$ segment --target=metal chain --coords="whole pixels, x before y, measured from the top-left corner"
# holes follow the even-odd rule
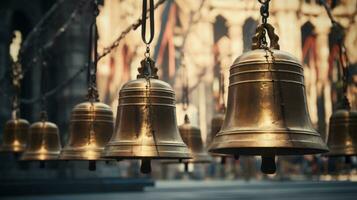
[[[55,43],[60,36],[67,31],[73,21],[78,15],[83,7],[89,2],[85,0],[83,0],[78,3],[76,7],[73,11],[70,16],[67,20],[56,32],[52,37],[52,38],[47,41],[43,46],[38,48],[35,52],[35,54],[32,58],[28,63],[26,63],[28,67],[24,68],[23,73],[23,75],[28,71],[30,70],[32,66],[37,66],[32,64],[34,64],[40,60],[40,56],[41,52],[45,52],[51,48]],[[28,49],[29,45],[29,41],[30,37],[28,37],[25,41],[20,50],[19,57],[18,61],[16,62],[22,63],[24,62],[23,58],[24,52]],[[41,27],[36,25],[36,26],[33,30],[34,33],[31,35],[35,35],[36,32],[39,32],[40,28]],[[44,22],[41,20],[40,25]]]
[[[325,0],[320,0],[320,2],[324,7],[327,13],[332,24],[332,27],[337,29],[340,35],[338,38],[339,52],[339,62],[342,72],[342,76],[341,78],[343,83],[342,92],[343,92],[342,107],[345,108],[350,109],[351,107],[347,96],[348,82],[349,75],[348,68],[350,64],[348,59],[347,50],[344,43],[345,33],[345,31],[343,27],[335,20],[333,14],[332,16],[332,11],[330,7]]]
[[[130,25],[125,29],[124,30],[114,42],[109,46],[105,48],[104,49],[101,55],[98,56],[98,61],[102,59],[104,57],[110,53],[119,46],[121,40],[125,38],[127,34],[128,34],[132,31],[135,30],[142,25],[142,20],[143,19],[139,18],[134,23]],[[158,8],[159,6],[165,2],[165,0],[160,0],[153,6],[154,10]],[[146,13],[149,13],[149,10],[147,10]]]
[[[264,0],[266,1],[261,0],[257,0],[260,1],[258,2],[262,4],[260,9],[260,13],[262,17],[262,24],[267,24],[267,20],[269,16],[269,4],[270,0]],[[263,48],[267,48],[268,45],[266,39],[266,31],[264,28],[262,32],[263,36],[261,39],[261,44]]]
[[[90,26],[89,47],[88,69],[88,78],[89,84],[88,93],[87,97],[89,101],[94,102],[99,101],[99,95],[98,95],[96,78],[97,70],[97,63],[98,55],[97,51],[98,31],[96,21],[97,16],[99,15],[99,11],[98,4],[97,0],[92,0],[93,14],[93,20]]]

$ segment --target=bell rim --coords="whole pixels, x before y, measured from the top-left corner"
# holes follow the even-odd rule
[[[95,154],[94,156],[88,157],[90,156],[86,156],[82,155],[88,150],[84,149],[73,149],[65,148],[61,150],[58,160],[64,160],[81,161],[92,160],[94,161],[99,160],[97,161],[104,160],[102,161],[110,160],[112,159],[106,159],[102,157],[101,158],[102,151],[103,153],[104,148],[100,148],[92,149],[92,150]]]
[[[138,155],[136,155],[132,153],[136,151],[132,149],[133,145],[119,145],[121,146],[114,145],[116,146],[107,145],[101,155],[102,158],[121,159],[140,159],[144,158],[153,159],[188,159],[193,158],[188,150],[187,146],[176,146],[168,145],[169,147],[173,147],[174,149],[179,148],[176,151],[171,149],[165,151],[159,150],[159,154],[157,151],[157,147],[153,145],[149,146],[150,147],[156,151],[149,152],[150,154],[146,153],[146,156],[143,152],[135,153]],[[140,145],[134,145],[137,147],[143,147]],[[127,149],[131,149],[131,150],[127,150]],[[182,150],[181,152],[178,150]]]
[[[213,153],[225,155],[246,155],[251,156],[272,155],[283,156],[296,155],[306,155],[319,154],[323,154],[329,152],[328,148],[321,147],[321,148],[315,147],[317,148],[296,147],[232,147],[230,148],[226,147],[224,148],[220,148],[214,149],[216,148],[209,149],[209,153]]]
[[[60,152],[54,153],[39,154],[34,152],[35,153],[26,153],[26,152],[21,156],[20,161],[50,161],[59,160],[59,158]],[[45,157],[42,159],[37,156],[41,155]]]
[[[20,148],[16,149],[15,149],[13,145],[4,145],[4,144],[0,146],[0,152],[6,153],[9,152],[23,152],[26,150],[26,146],[28,145],[22,145],[18,147]]]

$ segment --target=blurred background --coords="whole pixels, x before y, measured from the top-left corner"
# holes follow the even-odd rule
[[[187,66],[189,81],[189,92],[190,103],[188,111],[192,123],[200,128],[203,142],[208,145],[210,141],[211,119],[219,110],[219,83],[222,72],[224,76],[225,87],[228,87],[229,69],[236,57],[251,49],[251,39],[255,33],[256,26],[261,23],[259,1],[245,0],[207,0],[203,1],[179,0],[168,0],[155,10],[155,36],[151,48],[151,56],[156,61],[159,77],[170,84],[174,88],[176,95],[177,124],[183,124],[184,114],[182,103],[182,62]],[[26,40],[26,48],[22,50],[22,67],[25,72],[22,82],[21,98],[30,99],[40,95],[40,63],[36,60],[39,48],[47,47],[40,57],[46,61],[49,70],[48,89],[54,88],[76,73],[88,62],[89,30],[92,16],[88,1],[56,0],[1,0],[0,5],[0,73],[2,93],[12,93],[10,72],[11,60],[15,60],[21,46]],[[0,182],[42,180],[50,182],[54,180],[104,180],[101,178],[114,178],[127,181],[136,180],[138,184],[150,184],[157,180],[240,180],[244,181],[269,180],[298,180],[357,181],[357,157],[352,157],[351,162],[346,164],[343,158],[327,158],[317,155],[278,157],[278,173],[267,176],[260,172],[260,160],[253,157],[241,157],[238,161],[229,157],[223,166],[218,157],[210,164],[189,165],[189,172],[185,173],[183,165],[163,165],[159,162],[153,162],[153,171],[151,175],[142,175],[139,171],[139,161],[99,162],[96,171],[88,171],[85,163],[75,162],[54,162],[49,164],[46,169],[39,169],[36,163],[21,163],[11,154],[0,154]],[[342,84],[338,77],[342,73],[336,65],[338,57],[338,42],[339,32],[334,30],[325,10],[318,0],[271,0],[269,22],[274,26],[279,38],[280,49],[288,52],[303,62],[308,109],[314,126],[326,141],[329,119],[341,95],[340,91]],[[125,35],[116,49],[101,59],[98,65],[97,77],[100,100],[112,107],[115,117],[118,103],[118,93],[123,84],[135,78],[146,47],[141,41],[140,28]],[[100,13],[97,19],[99,36],[98,47],[99,54],[114,41],[123,31],[140,17],[142,1],[126,0],[101,0],[100,5]],[[328,0],[335,18],[346,30],[345,43],[350,62],[348,94],[353,111],[357,109],[357,0]],[[59,126],[62,145],[67,140],[70,115],[73,107],[84,100],[87,92],[87,73],[83,72],[60,91],[48,99],[48,119]],[[22,103],[20,115],[31,123],[39,120],[40,104],[30,104]],[[11,118],[11,103],[8,99],[0,96],[0,139],[6,121]],[[190,16],[197,20],[190,21]],[[41,20],[46,14],[46,20]],[[35,25],[41,23],[40,28]],[[55,34],[59,35],[53,40]]]

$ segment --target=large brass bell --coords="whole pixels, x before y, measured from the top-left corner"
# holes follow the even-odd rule
[[[107,158],[120,159],[142,159],[141,172],[148,173],[151,171],[150,164],[150,159],[184,159],[191,158],[188,150],[179,133],[177,126],[175,110],[175,95],[170,85],[163,81],[158,80],[157,71],[154,61],[149,58],[145,58],[141,63],[141,68],[139,68],[139,74],[136,80],[130,81],[123,86],[119,93],[119,102],[117,114],[117,121],[115,133],[106,147],[103,156]]]
[[[265,173],[274,173],[276,169],[274,156],[279,155],[297,155],[323,153],[329,150],[321,138],[320,134],[316,132],[312,126],[307,107],[306,102],[303,71],[302,65],[291,55],[285,52],[279,50],[278,40],[278,36],[274,34],[274,28],[269,24],[263,24],[257,27],[257,32],[253,40],[253,50],[245,53],[236,59],[230,69],[230,82],[228,94],[228,100],[226,116],[221,129],[214,139],[210,147],[211,152],[223,154],[244,155],[258,155],[262,156],[262,171]],[[263,47],[261,38],[264,37],[263,31],[267,31],[271,41],[270,48]]]
[[[65,160],[86,160],[93,161],[90,164],[90,169],[93,170],[95,169],[95,160],[101,160],[101,155],[104,147],[110,139],[113,133],[114,127],[113,118],[113,114],[111,109],[108,105],[98,102],[94,102],[88,101],[76,105],[72,111],[70,123],[69,134],[68,142],[67,143],[62,150],[60,155],[60,159]]]
[[[3,142],[1,146],[0,151],[9,152],[15,152],[15,153],[19,152],[23,152],[26,148],[27,144],[29,124],[27,120],[15,117],[15,118],[8,121],[6,123],[3,134]]]
[[[59,156],[61,149],[60,139],[59,134],[59,130],[56,124],[47,121],[46,117],[46,113],[42,113],[42,120],[31,125],[29,131],[28,145],[25,151],[22,155],[21,160],[28,161],[40,161],[41,166],[45,165],[43,161],[57,160]]]

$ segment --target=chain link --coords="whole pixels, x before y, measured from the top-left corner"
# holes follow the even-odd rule
[[[104,57],[110,53],[119,46],[121,40],[125,38],[127,34],[128,34],[132,31],[136,30],[137,28],[141,26],[142,22],[141,21],[141,17],[134,22],[134,23],[130,25],[125,29],[124,30],[114,42],[109,46],[105,48],[104,49],[101,55],[98,56],[98,61],[102,59]],[[154,6],[154,10],[158,8],[159,6],[165,2],[165,0],[159,0]],[[147,11],[148,14],[149,10],[149,8]]]
[[[267,24],[267,20],[269,16],[269,6],[270,0],[264,0],[266,1],[261,0],[257,0],[260,1],[258,2],[262,4],[260,8],[260,13],[262,17],[262,24]],[[266,31],[264,28],[262,32],[263,37],[261,39],[261,47],[264,48],[269,48],[267,47],[268,45],[266,39]]]

